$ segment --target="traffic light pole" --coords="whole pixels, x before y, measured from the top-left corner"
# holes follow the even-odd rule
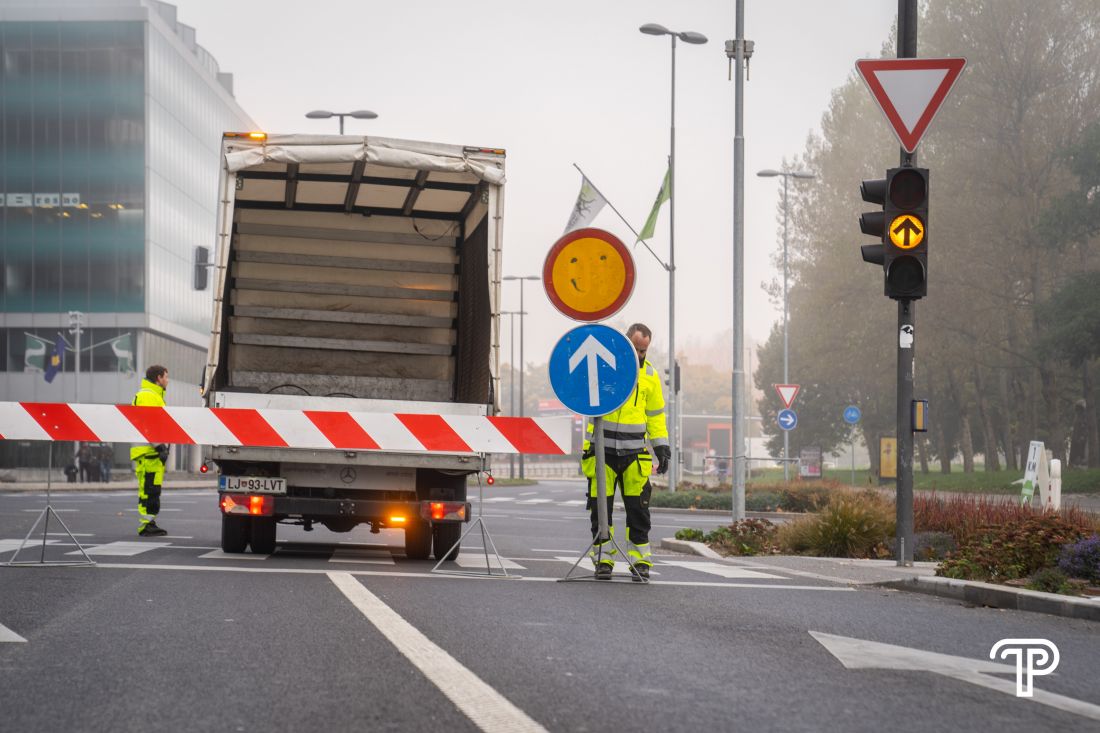
[[[915,338],[903,338],[903,335],[914,335],[915,300],[898,300],[897,391],[897,451],[896,516],[897,563],[900,567],[912,565],[914,522],[913,499],[913,435],[910,414],[914,391],[913,373],[915,345]]]
[[[911,567],[913,560],[914,513],[913,508],[913,435],[910,415],[914,389],[913,372],[916,345],[914,324],[915,320],[915,300],[899,299],[898,305],[897,382],[897,456],[896,515],[897,565]],[[898,29],[897,58],[915,58],[917,54],[917,0],[898,0]],[[901,149],[901,165],[914,165],[916,156]]]

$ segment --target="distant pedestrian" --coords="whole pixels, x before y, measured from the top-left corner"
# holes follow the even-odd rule
[[[77,463],[79,468],[80,482],[87,482],[90,478],[90,472],[92,460],[92,455],[90,447],[85,443],[81,443],[77,453]]]
[[[109,483],[111,480],[111,473],[114,455],[113,450],[113,446],[108,443],[101,445],[99,451],[100,473],[100,480]]]
[[[75,464],[75,462],[68,463],[63,470],[68,483],[76,483],[79,470]]]
[[[129,452],[138,482],[138,509],[141,520],[138,531],[139,536],[162,536],[168,533],[157,525],[155,519],[160,510],[160,501],[162,486],[169,449],[167,445],[134,445]],[[139,389],[134,398],[133,405],[147,407],[165,407],[164,396],[169,380],[167,367],[154,365],[149,367]]]

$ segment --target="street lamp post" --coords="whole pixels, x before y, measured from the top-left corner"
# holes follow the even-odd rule
[[[509,416],[515,416],[515,399],[516,395],[515,384],[515,316],[520,314],[522,322],[523,310],[519,311],[501,311],[501,316],[508,316],[510,323],[510,367],[509,390],[510,394],[509,401]],[[514,454],[509,454],[509,478],[515,478],[515,458]]]
[[[520,306],[519,310],[520,322],[520,377],[519,416],[524,416],[524,317],[525,313],[524,304],[524,282],[533,280],[537,281],[543,279],[538,276],[503,276],[502,281],[519,281],[520,287]],[[524,454],[519,454],[519,477],[522,481],[525,477],[525,469]]]
[[[680,411],[679,396],[676,390],[675,307],[675,262],[674,247],[675,197],[675,79],[676,39],[692,44],[700,45],[708,42],[705,35],[692,31],[674,32],[659,24],[649,23],[638,28],[644,34],[658,36],[668,35],[671,40],[671,80],[669,178],[669,219],[670,231],[668,272],[669,276],[669,404],[668,424],[671,452],[669,479],[669,489],[675,491],[678,484],[680,469],[680,455],[678,415]]]
[[[784,215],[783,232],[783,336],[784,340],[783,351],[783,380],[785,384],[789,384],[789,310],[788,287],[789,272],[788,263],[788,225],[789,213],[788,180],[792,177],[799,179],[812,179],[816,178],[814,173],[806,171],[779,171],[772,169],[765,169],[756,173],[760,177],[768,177],[783,176],[783,211]],[[789,482],[789,431],[784,430],[784,480]]]
[[[375,112],[368,110],[356,110],[351,112],[339,113],[326,110],[316,110],[307,112],[305,116],[310,119],[329,119],[333,117],[339,118],[339,134],[344,135],[344,120],[347,116],[356,119],[375,119],[379,116]]]

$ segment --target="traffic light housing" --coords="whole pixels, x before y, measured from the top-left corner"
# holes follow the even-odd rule
[[[926,168],[905,166],[887,170],[886,178],[862,181],[861,194],[865,201],[882,205],[882,212],[869,212],[860,216],[860,225],[862,233],[879,237],[882,243],[877,245],[865,245],[861,248],[864,261],[882,265],[885,277],[884,295],[896,300],[915,300],[927,295],[927,275],[929,172]]]

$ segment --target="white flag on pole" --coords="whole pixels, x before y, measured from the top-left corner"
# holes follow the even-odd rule
[[[575,205],[563,234],[589,226],[607,202],[603,197],[582,174],[582,184]]]

